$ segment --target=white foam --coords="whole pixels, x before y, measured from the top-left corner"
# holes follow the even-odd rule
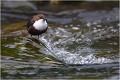
[[[57,59],[62,61],[68,64],[93,64],[98,63],[99,64],[112,62],[112,60],[102,57],[98,58],[95,57],[94,53],[91,52],[94,52],[94,50],[90,48],[84,49],[86,50],[82,49],[79,50],[75,53],[74,54],[68,51],[63,48],[59,48],[55,47],[53,48],[49,48],[52,46],[49,44],[47,43],[49,42],[45,43],[51,51],[55,53],[56,54],[52,54],[53,57],[54,55],[56,59],[57,57]],[[91,53],[89,54],[88,54],[84,56],[80,55],[83,53],[86,52]],[[43,53],[50,54],[51,55],[49,51],[47,52],[49,53],[45,52]],[[80,54],[77,53],[78,51],[79,53]]]
[[[56,54],[55,54],[59,60],[61,60],[68,64],[93,64],[98,63],[99,64],[104,63],[108,63],[112,61],[112,60],[102,57],[100,58],[96,58],[93,54],[85,55],[87,56],[82,56],[79,54],[75,54],[77,53],[71,54],[71,53],[64,50],[59,50],[61,51],[56,52]],[[58,49],[57,48],[57,50],[58,50]]]
[[[97,36],[98,34],[95,34],[95,37],[92,33],[92,32],[88,34],[84,34],[78,35],[81,33],[78,33],[76,34],[78,38],[73,37],[73,36],[69,38],[67,40],[63,38],[64,39],[59,39],[58,41],[54,41],[54,39],[52,41],[52,37],[53,38],[55,37],[48,36],[46,34],[47,37],[44,36],[43,38],[42,36],[40,40],[42,40],[44,44],[48,47],[50,51],[49,52],[46,48],[45,52],[42,53],[53,55],[52,56],[61,61],[62,61],[67,64],[96,64],[109,63],[113,62],[113,60],[105,57],[96,57],[96,52],[95,52],[96,50],[88,46],[92,43],[91,42],[95,40],[95,41],[98,40],[97,38],[100,38],[98,39],[102,38],[101,36]],[[58,36],[62,38],[63,35],[65,35],[69,37],[70,36],[71,36],[71,33],[66,30],[63,28],[56,28],[58,29],[54,32],[56,36]],[[72,45],[74,46],[75,44],[79,44],[79,46],[76,46],[74,49],[70,48],[69,50],[69,46],[73,46]],[[105,35],[104,31],[100,31],[103,33],[98,33],[100,34],[104,33]],[[55,54],[50,54],[52,52]],[[74,42],[78,42],[79,43],[74,43]],[[89,36],[93,35],[92,36],[92,37]],[[50,40],[49,37],[51,38]],[[82,43],[84,44],[81,44]],[[87,45],[84,45],[85,44]]]

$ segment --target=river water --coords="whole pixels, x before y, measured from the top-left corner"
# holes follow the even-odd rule
[[[119,18],[119,8],[117,7],[113,7],[109,9],[91,10],[85,9],[87,8],[77,9],[79,8],[69,9],[57,12],[51,11],[46,11],[37,9],[36,6],[29,2],[27,2],[21,5],[27,4],[27,5],[34,10],[30,11],[32,10],[25,11],[21,10],[21,6],[16,8],[11,7],[9,2],[3,2],[4,5],[2,9],[2,16],[1,18],[2,22],[2,26],[1,35],[2,33],[1,42],[1,71],[2,79],[104,79],[102,80],[107,79],[115,80],[119,79],[119,25],[120,27]],[[35,36],[32,37],[27,33],[26,28],[22,27],[27,21],[28,18],[34,14],[39,14],[37,13],[42,13],[46,15],[49,26],[49,27],[46,33],[42,34],[39,38]],[[6,8],[5,4],[9,4],[7,8]],[[10,7],[10,10],[8,10],[8,7]],[[17,1],[16,4],[18,4]]]

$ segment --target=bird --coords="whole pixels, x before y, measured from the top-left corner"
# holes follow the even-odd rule
[[[46,32],[48,28],[48,26],[46,18],[44,14],[38,14],[33,16],[28,20],[26,27],[27,25],[27,30],[30,35],[31,33],[31,38],[32,36],[32,35],[40,37],[38,36]]]

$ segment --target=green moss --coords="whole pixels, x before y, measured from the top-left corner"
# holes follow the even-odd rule
[[[8,34],[8,33],[21,30],[25,30],[26,28],[22,26],[26,25],[26,22],[19,22],[17,23],[4,25],[3,24],[1,28],[4,33],[4,34]]]
[[[19,37],[20,36],[6,36],[8,37],[5,36],[0,37],[3,38],[1,40],[1,44],[12,44],[16,42],[20,42]]]
[[[20,57],[17,52],[18,52],[18,49],[14,48],[7,48],[3,46],[1,46],[1,55],[4,56],[10,56],[15,58],[19,58]]]
[[[12,48],[5,47],[5,45],[14,44],[15,42],[19,42],[19,40],[15,40],[15,37],[2,37],[1,42],[1,55],[4,56],[11,56],[16,58],[20,56],[17,54],[18,49],[16,48],[18,47]]]

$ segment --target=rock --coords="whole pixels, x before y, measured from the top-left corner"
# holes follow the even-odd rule
[[[23,7],[23,8],[26,7],[31,8],[29,9],[37,10],[37,7],[33,4],[31,2],[25,1],[5,1],[3,2],[2,3],[2,7],[14,9],[16,8]]]

